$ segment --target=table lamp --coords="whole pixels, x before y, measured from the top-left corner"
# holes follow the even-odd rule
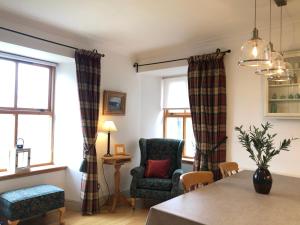
[[[110,132],[117,131],[117,129],[113,121],[104,121],[102,128],[102,130],[108,133],[107,148],[107,153],[103,156],[107,157],[111,157],[112,155],[110,153]]]

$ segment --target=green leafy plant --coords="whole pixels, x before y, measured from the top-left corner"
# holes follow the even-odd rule
[[[268,122],[264,123],[266,124],[261,124],[261,129],[260,127],[250,126],[248,131],[244,130],[243,126],[235,127],[235,130],[239,132],[238,137],[239,141],[246,150],[250,154],[249,157],[255,161],[257,166],[263,168],[267,169],[272,158],[277,155],[282,151],[289,151],[288,147],[290,146],[291,142],[297,138],[283,139],[285,140],[281,141],[279,147],[277,148],[274,147],[274,139],[278,134],[269,134],[268,131],[273,126]]]

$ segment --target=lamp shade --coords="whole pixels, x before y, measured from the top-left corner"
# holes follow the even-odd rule
[[[270,63],[271,54],[270,45],[265,41],[258,37],[258,30],[255,28],[253,32],[253,36],[251,39],[244,43],[244,44],[241,48],[241,52],[238,64],[241,66],[257,67],[260,66]]]
[[[268,77],[268,80],[272,81],[279,82],[289,81],[295,78],[295,74],[294,72],[291,64],[287,62],[284,62],[282,66],[277,71],[277,73],[272,75]]]
[[[102,126],[102,131],[110,132],[113,131],[117,131],[117,129],[113,121],[104,121],[103,125]]]
[[[255,73],[255,74],[260,75],[270,76],[278,74],[278,72],[285,68],[285,64],[284,59],[282,54],[273,50],[271,53],[271,59],[269,63],[264,66],[257,69]]]

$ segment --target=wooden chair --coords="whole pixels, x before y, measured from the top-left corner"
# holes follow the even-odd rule
[[[220,162],[219,167],[221,171],[222,175],[223,178],[228,177],[236,173],[238,173],[239,167],[237,163],[235,162],[223,162],[225,163],[221,163]]]
[[[180,179],[183,185],[184,189],[185,192],[189,192],[191,189],[191,188],[195,188],[199,186],[199,184],[201,185],[205,185],[209,184],[213,182],[213,173],[209,171],[198,171],[194,172],[189,172],[182,175],[181,175]]]

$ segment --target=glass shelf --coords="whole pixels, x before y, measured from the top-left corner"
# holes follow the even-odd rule
[[[295,102],[300,101],[300,99],[269,99],[269,102],[282,102],[295,101]]]
[[[265,109],[265,116],[269,117],[282,118],[295,118],[300,119],[300,51],[295,51],[291,52],[284,53],[285,60],[290,63],[293,67],[295,76],[292,80],[282,82],[278,82],[270,81],[266,80],[266,86]]]
[[[292,83],[290,84],[277,84],[279,85],[270,84],[269,87],[288,87],[299,86],[300,84],[300,83]]]

